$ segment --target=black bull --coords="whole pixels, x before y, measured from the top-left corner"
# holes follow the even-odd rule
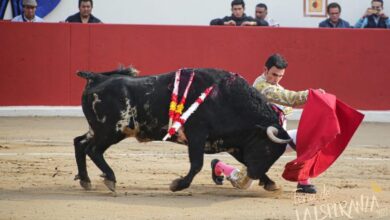
[[[186,108],[195,101],[206,88],[214,85],[214,89],[193,115],[191,115],[183,127],[187,140],[190,168],[187,175],[172,182],[169,189],[176,191],[188,188],[196,174],[201,170],[204,162],[204,153],[210,153],[227,152],[247,167],[248,176],[253,179],[269,180],[266,173],[272,165],[281,155],[285,149],[285,143],[275,143],[274,140],[289,139],[288,135],[279,124],[277,115],[263,96],[239,75],[216,69],[195,69],[194,81],[188,94]],[[116,179],[115,174],[105,160],[103,154],[110,146],[119,142],[127,137],[135,137],[139,141],[145,141],[162,140],[167,133],[169,105],[175,76],[174,72],[154,76],[136,77],[132,69],[97,74],[86,72],[77,73],[88,81],[82,96],[82,108],[90,127],[87,133],[74,139],[75,153],[78,169],[78,174],[75,179],[79,179],[82,187],[90,190],[91,185],[86,166],[86,155],[88,155],[98,168],[103,172],[104,182],[109,189],[114,191]],[[272,141],[268,132],[271,126],[277,129]],[[171,142],[178,142],[178,139],[172,138]]]

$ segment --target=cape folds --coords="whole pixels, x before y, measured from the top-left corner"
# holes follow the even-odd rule
[[[300,122],[298,126],[297,141],[297,158],[286,164],[283,176],[286,180],[293,181],[299,181],[318,176],[332,165],[335,160],[339,157],[344,150],[363,119],[364,115],[344,103],[331,94],[323,94],[314,90],[310,90],[308,99],[304,107]]]

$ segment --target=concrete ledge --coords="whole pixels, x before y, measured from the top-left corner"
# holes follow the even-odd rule
[[[0,107],[0,117],[11,117],[34,116],[58,116],[79,117],[83,117],[84,115],[82,111],[81,106],[7,106],[5,107]],[[359,111],[365,114],[364,122],[377,122],[390,123],[390,110],[388,111]],[[297,108],[287,119],[294,120],[299,120],[301,116],[302,110]]]
[[[83,117],[84,115],[81,106],[8,106],[4,107],[0,107],[0,117],[9,117],[30,116],[62,116],[79,117]]]

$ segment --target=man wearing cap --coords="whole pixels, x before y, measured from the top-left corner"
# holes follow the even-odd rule
[[[23,0],[22,4],[23,6],[23,13],[20,15],[15,17],[10,21],[17,22],[44,22],[44,20],[36,15],[37,1],[35,0]]]

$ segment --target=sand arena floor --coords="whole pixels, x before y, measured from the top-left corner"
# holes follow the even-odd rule
[[[220,158],[231,164],[239,166],[239,163],[227,154],[206,155],[203,169],[194,180],[190,188],[180,192],[173,193],[169,191],[169,185],[173,179],[186,174],[189,167],[186,147],[170,143],[156,142],[139,144],[133,139],[128,139],[110,148],[105,155],[117,177],[117,194],[111,193],[104,185],[98,168],[88,159],[88,167],[94,190],[86,191],[80,187],[78,182],[73,180],[77,170],[72,142],[73,138],[88,130],[85,118],[46,117],[23,117],[21,118],[0,118],[0,219],[124,219],[298,219],[390,219],[390,124],[364,123],[359,129],[344,153],[329,170],[313,181],[320,192],[315,196],[300,196],[294,193],[296,185],[281,178],[284,165],[289,161],[294,159],[295,153],[288,154],[279,159],[268,174],[283,188],[277,192],[267,192],[255,183],[249,190],[233,189],[228,181],[222,186],[215,186],[210,178],[210,161],[214,158]],[[296,127],[295,123],[290,123],[290,127]]]

